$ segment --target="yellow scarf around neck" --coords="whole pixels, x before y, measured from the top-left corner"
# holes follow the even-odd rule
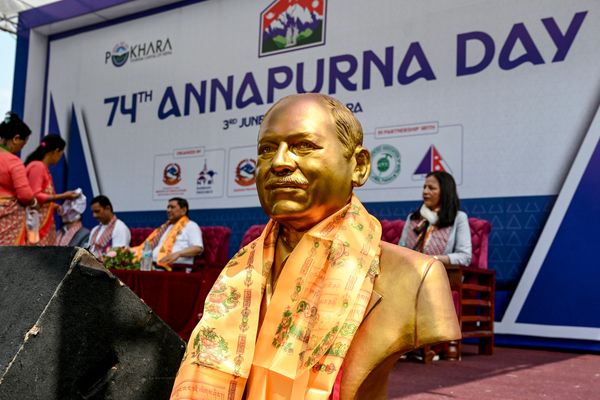
[[[378,221],[367,212],[354,195],[350,204],[321,222],[307,232],[287,259],[268,307],[259,333],[258,330],[260,310],[266,285],[271,273],[279,225],[271,220],[260,237],[239,251],[224,269],[206,299],[203,317],[192,334],[172,391],[171,399],[201,399],[210,398],[241,399],[245,389],[247,399],[272,399],[274,392],[286,399],[327,399],[331,392],[340,366],[367,307],[379,266],[381,227]]]

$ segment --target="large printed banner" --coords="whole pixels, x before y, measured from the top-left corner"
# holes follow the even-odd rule
[[[349,106],[364,125],[366,147],[372,152],[372,176],[358,194],[363,202],[417,200],[426,173],[443,169],[455,175],[462,198],[545,195],[556,195],[598,106],[600,51],[600,3],[582,0],[537,2],[509,1],[458,1],[434,2],[380,0],[373,4],[359,0],[224,0],[201,2],[81,32],[49,38],[45,116],[47,132],[54,118],[60,132],[69,132],[74,118],[83,144],[94,190],[108,195],[120,211],[163,210],[166,199],[175,196],[188,197],[192,208],[230,208],[259,206],[255,191],[256,139],[262,116],[273,102],[290,93],[313,91],[334,95]]]

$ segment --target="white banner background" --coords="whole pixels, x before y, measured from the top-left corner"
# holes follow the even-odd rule
[[[385,143],[397,149],[399,157],[389,159],[392,167],[399,161],[399,174],[373,168],[375,174],[385,175],[388,183],[369,182],[358,194],[363,201],[398,201],[419,199],[421,183],[412,175],[430,147],[435,146],[457,179],[461,198],[476,198],[557,194],[598,104],[600,84],[600,2],[588,1],[411,1],[381,0],[375,3],[355,0],[328,0],[325,45],[263,57],[258,57],[260,14],[271,2],[223,0],[203,2],[50,41],[46,109],[52,96],[62,132],[68,131],[71,105],[83,116],[101,190],[123,211],[161,210],[171,193],[189,198],[192,208],[227,208],[259,206],[251,186],[238,185],[239,167],[254,157],[258,126],[239,127],[242,120],[262,115],[267,109],[268,68],[289,66],[294,73],[293,82],[284,90],[275,90],[275,100],[296,91],[296,65],[303,62],[306,88],[315,86],[317,59],[324,59],[323,92],[328,92],[330,57],[352,55],[358,62],[358,69],[350,79],[358,88],[349,92],[337,81],[335,97],[363,111],[355,113],[364,126],[366,147],[372,150]],[[457,35],[475,31],[485,32],[495,43],[494,57],[488,67],[473,75],[457,76]],[[514,24],[522,23],[545,62],[541,64],[524,63],[511,70],[502,70],[497,59]],[[207,81],[206,113],[201,114],[193,101],[188,115],[158,119],[158,109],[166,89],[171,86],[183,115],[186,83],[199,87],[202,81]],[[141,44],[169,39],[172,53],[115,66],[104,58],[118,43]],[[396,79],[400,66],[412,42],[418,42],[437,79],[418,79],[404,86]],[[563,35],[577,12],[588,11],[563,62],[551,62],[558,48],[542,22],[542,18],[553,18]],[[363,90],[363,52],[372,51],[383,61],[387,47],[393,47],[393,84],[386,87],[376,67],[371,67],[371,87]],[[112,126],[107,126],[111,109],[104,99],[124,95],[129,107],[133,93],[152,91],[151,99],[141,94],[135,123],[131,123],[130,116],[116,112]],[[243,79],[251,71],[265,104],[235,108],[235,99]],[[218,79],[224,86],[229,76],[234,76],[233,108],[227,110],[221,96],[217,96],[216,112],[209,112],[211,79]],[[473,40],[467,44],[467,65],[475,65],[483,56],[483,45]],[[178,163],[182,179],[175,185],[164,184],[165,165]],[[518,40],[509,58],[514,61],[525,51]],[[205,168],[213,173],[211,185],[198,179]],[[401,127],[430,126],[419,133],[403,131]],[[407,75],[417,72],[421,68],[414,59]],[[196,153],[178,154],[180,149],[199,149]]]

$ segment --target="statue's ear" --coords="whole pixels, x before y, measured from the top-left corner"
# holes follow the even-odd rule
[[[359,187],[365,184],[369,176],[371,167],[370,154],[368,150],[362,146],[358,146],[354,152],[353,157],[355,159],[356,163],[352,176],[352,187]]]

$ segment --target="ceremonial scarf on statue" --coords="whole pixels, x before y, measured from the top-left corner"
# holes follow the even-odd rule
[[[353,196],[350,204],[306,232],[286,261],[271,298],[265,295],[265,288],[270,281],[279,225],[271,219],[259,238],[239,251],[224,269],[206,299],[203,316],[191,336],[173,388],[171,399],[201,399],[208,398],[241,399],[247,383],[246,399],[267,399],[275,392],[288,399],[328,399],[330,395],[344,357],[361,322],[372,293],[374,279],[379,271],[379,261],[381,230],[380,223],[366,211],[358,199]],[[258,331],[262,301],[269,301],[259,333]]]
[[[189,216],[182,216],[175,224],[171,224],[168,221],[153,231],[142,244],[132,248],[135,253],[138,260],[140,259],[143,248],[146,241],[149,241],[153,250],[158,244],[163,235],[167,231],[168,227],[172,225],[172,227],[163,242],[157,256],[157,265],[162,267],[169,271],[173,270],[167,263],[160,263],[160,260],[171,253],[175,242],[176,238],[184,228],[189,221]]]
[[[100,227],[94,230],[92,237],[90,238],[89,247],[92,253],[98,253],[103,256],[107,251],[110,246],[112,239],[112,235],[117,221],[117,217],[113,214],[112,218],[106,226],[101,235],[99,235]]]
[[[442,228],[437,228],[438,217],[437,213],[422,205],[420,212],[422,218],[418,220],[409,220],[409,228],[405,246],[421,253],[431,255],[436,255],[445,254],[451,228],[450,226]]]

